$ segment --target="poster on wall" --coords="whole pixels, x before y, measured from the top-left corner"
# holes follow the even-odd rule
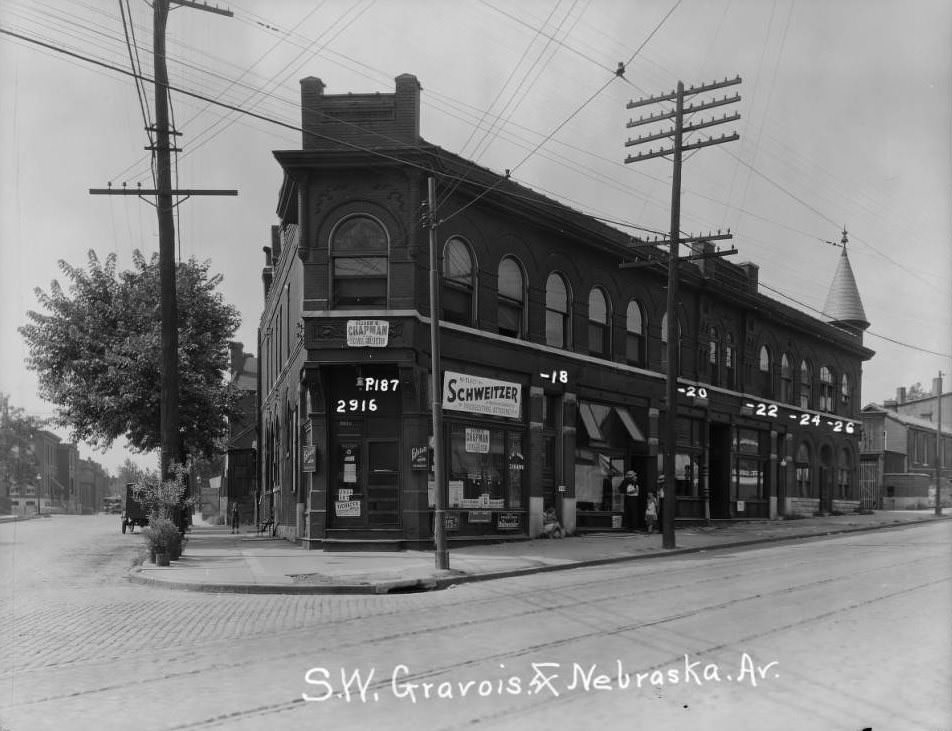
[[[469,511],[467,515],[467,520],[469,524],[482,523],[490,523],[492,514],[491,511]]]
[[[301,447],[302,471],[307,472],[312,472],[316,471],[316,447],[312,445],[304,445]]]
[[[464,374],[450,371],[444,373],[442,400],[443,409],[519,419],[521,416],[521,399],[522,387],[516,383]]]
[[[500,513],[497,518],[497,529],[502,530],[516,530],[520,528],[521,520],[521,516],[517,513],[505,512],[507,513]]]

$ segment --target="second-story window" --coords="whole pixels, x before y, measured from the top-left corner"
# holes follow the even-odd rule
[[[729,388],[735,388],[735,382],[736,353],[733,335],[730,333],[725,334],[724,353],[724,365],[726,380],[726,386]]]
[[[849,411],[848,409],[850,401],[850,388],[849,379],[846,373],[842,373],[840,388],[841,396],[841,402],[848,415]]]
[[[709,333],[709,363],[710,383],[714,385],[719,385],[719,353],[718,332],[716,328],[711,327]]]
[[[802,360],[800,367],[800,380],[799,403],[800,407],[806,409],[811,408],[812,382],[810,366],[806,360]]]
[[[516,261],[510,257],[506,257],[501,260],[498,271],[498,293],[497,320],[498,330],[500,334],[516,338],[523,338],[525,333],[525,310],[524,306],[525,298],[525,281],[522,269]]]
[[[370,216],[356,215],[345,219],[337,225],[331,236],[332,300],[334,308],[385,308],[387,304],[388,276],[388,236],[382,225]]]
[[[562,276],[556,273],[551,273],[548,278],[546,285],[546,317],[545,321],[546,335],[546,345],[562,348],[568,347],[570,341],[569,324],[569,304],[568,289]]]
[[[793,403],[793,375],[792,364],[788,355],[789,354],[783,353],[781,362],[780,385],[780,401],[784,403]]]
[[[759,357],[759,389],[760,395],[767,397],[772,397],[771,364],[771,358],[769,349],[765,345],[761,347]]]
[[[644,321],[642,309],[636,300],[631,300],[628,305],[626,316],[626,359],[630,364],[641,365],[645,363],[645,352]]]
[[[827,366],[821,366],[819,376],[819,410],[831,413],[835,411],[833,376],[830,370]]]
[[[455,237],[448,240],[444,248],[443,259],[443,288],[441,302],[442,316],[444,320],[470,326],[473,321],[474,283],[474,273],[473,257],[469,247],[462,239]]]
[[[610,351],[610,320],[607,299],[601,288],[595,287],[590,291],[589,300],[589,324],[588,329],[589,341],[588,345],[590,353],[594,355],[607,356]]]

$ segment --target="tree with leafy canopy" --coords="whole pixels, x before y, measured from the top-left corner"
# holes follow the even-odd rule
[[[21,408],[11,406],[8,395],[0,393],[0,495],[7,495],[16,491],[22,485],[35,485],[39,467],[39,459],[35,453],[33,443],[37,432],[45,427],[45,421],[29,415]]]
[[[160,401],[161,325],[159,309],[160,283],[158,253],[148,259],[135,250],[132,270],[116,272],[116,255],[110,254],[102,262],[91,249],[86,269],[58,262],[70,283],[67,291],[54,279],[48,293],[38,288],[34,291],[44,312],[28,311],[30,323],[19,328],[29,347],[28,367],[39,373],[39,395],[59,408],[53,422],[69,429],[71,438],[106,448],[122,435],[136,452],[152,452],[161,448]],[[228,345],[240,323],[239,313],[216,290],[222,276],[210,274],[210,263],[193,259],[176,264],[176,279],[179,337],[179,399],[182,463],[188,455],[210,456],[220,449],[227,432],[227,419],[236,417],[239,392],[224,379],[229,363]]]

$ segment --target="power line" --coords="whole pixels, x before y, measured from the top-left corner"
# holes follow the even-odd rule
[[[900,346],[920,352],[945,358],[952,358],[952,354],[940,353],[894,339],[867,329],[866,333],[873,336]],[[789,295],[782,291],[769,286],[761,281],[759,286],[787,299],[806,309],[816,313],[823,317],[829,317],[826,313],[799,300]]]

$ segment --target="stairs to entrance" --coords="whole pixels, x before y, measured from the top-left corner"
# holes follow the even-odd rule
[[[323,551],[400,551],[405,550],[403,530],[399,528],[368,528],[366,529],[328,529],[322,544]]]

